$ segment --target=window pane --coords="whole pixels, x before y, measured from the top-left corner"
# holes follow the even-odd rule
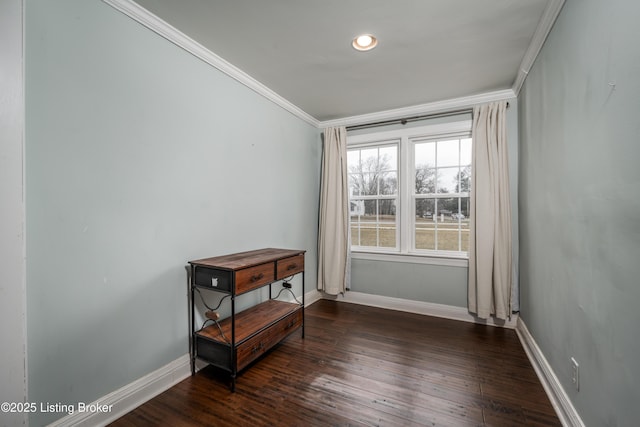
[[[364,187],[364,179],[362,167],[360,162],[360,158],[361,150],[353,150],[348,152],[348,162],[349,184],[349,194],[352,196],[358,196],[362,194]]]
[[[396,248],[396,208],[395,200],[379,200],[379,246],[382,247]]]
[[[377,222],[377,200],[363,200],[364,208],[364,212],[361,218],[361,222]]]
[[[361,170],[365,172],[375,171],[377,169],[378,159],[378,148],[373,148],[371,149],[365,149],[361,150],[361,154],[360,165]]]
[[[436,231],[435,226],[435,218],[434,214],[435,210],[435,199],[416,199],[415,204],[415,249],[428,249],[435,250],[435,235]]]
[[[436,210],[437,222],[442,223],[451,222],[451,216],[458,208],[458,198],[443,198],[441,199],[436,199]]]
[[[361,219],[364,214],[364,201],[360,200],[350,200],[350,217],[351,239],[351,245],[357,246],[361,245],[360,240],[360,225]]]
[[[350,227],[351,231],[351,245],[354,246],[361,246],[360,239],[360,232],[359,234],[360,229],[358,225],[352,222]]]
[[[460,224],[461,242],[461,251],[469,251],[469,217],[470,201],[469,197],[464,197],[460,199],[461,214],[459,217]]]
[[[379,150],[380,166],[379,170],[384,171],[397,171],[397,146],[390,146],[388,147],[381,147]]]
[[[457,140],[439,141],[437,143],[437,167],[450,166],[455,166],[459,164],[460,155],[459,150],[459,140],[455,139]]]
[[[437,249],[440,250],[459,251],[459,231],[456,226],[456,228],[438,228],[438,240]]]
[[[359,162],[360,156],[360,150],[349,150],[347,154],[348,166],[349,171],[356,170],[357,170],[360,160]]]
[[[393,195],[397,194],[397,172],[382,172],[379,183],[379,193],[382,195]]]
[[[433,168],[436,164],[436,154],[435,156],[436,142],[426,142],[424,143],[419,143],[415,144],[415,148],[414,155],[415,168],[424,168],[429,167]]]
[[[432,168],[421,168],[415,170],[415,194],[431,194],[435,193],[435,185],[436,169]]]
[[[467,166],[463,168],[462,168],[460,172],[460,190],[459,192],[463,193],[467,193],[471,191],[471,166]]]
[[[378,201],[378,211],[379,221],[384,222],[382,221],[387,221],[391,220],[395,222],[396,209],[396,205],[395,200],[391,199],[383,199]]]
[[[469,230],[468,225],[467,223],[467,228],[462,228],[461,231],[461,246],[460,250],[466,252],[470,251],[469,250]]]
[[[437,191],[440,195],[440,193],[457,193],[459,187],[458,183],[459,167],[453,167],[451,168],[438,168],[437,185]]]
[[[360,200],[351,200],[350,203],[350,214],[351,220],[352,222],[356,222],[360,221],[360,217],[365,214],[364,213],[364,201]]]
[[[349,192],[350,196],[356,196],[360,195],[361,187],[359,176],[350,174],[349,177]]]
[[[434,219],[435,205],[435,199],[425,199],[419,198],[421,199],[416,199],[415,204],[416,212],[415,210],[416,219],[420,218],[423,219],[428,219],[432,221]]]
[[[360,184],[361,186],[360,191],[362,195],[378,195],[378,187],[377,174],[373,173],[363,173],[359,175]]]
[[[377,246],[377,233],[376,229],[377,215],[377,200],[366,200],[362,201],[363,213],[359,218],[359,246]]]
[[[444,250],[459,251],[459,224],[454,214],[458,211],[459,203],[459,199],[456,198],[437,199],[437,210],[438,214],[437,221],[438,225],[437,232],[437,250]]]
[[[470,198],[468,197],[463,197],[461,198],[460,199],[460,209],[459,213],[461,214],[461,218],[459,219],[465,220],[465,218],[468,222],[470,211]]]
[[[467,165],[471,165],[472,161],[472,142],[471,138],[464,138],[466,139],[461,139],[460,144],[461,142],[460,149],[460,165],[463,166]]]

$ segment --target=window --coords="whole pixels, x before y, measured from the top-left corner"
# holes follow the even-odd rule
[[[360,247],[397,248],[398,244],[397,224],[396,215],[398,203],[398,142],[367,145],[361,148],[357,147],[348,149],[348,160],[351,236],[352,246]]]
[[[469,243],[469,199],[471,172],[471,137],[448,138],[444,139],[424,140],[412,140],[414,184],[412,195],[412,204],[415,208],[415,219],[413,229],[414,249],[421,250],[467,252]]]
[[[469,243],[469,197],[471,189],[471,153],[470,120],[452,123],[358,135],[348,137],[348,167],[349,179],[351,244],[354,251],[453,257],[466,257]]]

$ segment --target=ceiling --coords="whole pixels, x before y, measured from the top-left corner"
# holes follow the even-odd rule
[[[531,65],[564,0],[268,0],[136,0],[137,4],[245,74],[318,122],[323,122],[513,89]],[[371,33],[379,39],[378,47],[368,52],[358,52],[351,47],[352,38],[363,33]],[[549,9],[557,9],[550,23]]]

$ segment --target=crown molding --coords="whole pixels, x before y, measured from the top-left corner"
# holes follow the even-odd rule
[[[512,88],[515,95],[518,95],[526,79],[530,70],[543,46],[566,0],[549,0],[542,17],[537,27],[531,42],[524,56],[519,68],[518,74]]]
[[[101,0],[105,3],[129,17],[181,48],[259,94],[304,121],[315,127],[319,127],[319,121],[279,95],[249,75],[242,71],[174,27],[131,0]]]
[[[144,8],[132,0],[101,0],[110,6],[225,74],[307,123],[317,128],[324,128],[334,126],[349,126],[414,116],[440,113],[463,109],[490,102],[516,98],[533,63],[564,4],[565,0],[549,0],[543,16],[520,66],[520,70],[512,88],[498,91],[429,103],[325,121],[318,120],[241,70],[217,55],[199,43]]]
[[[477,105],[492,102],[511,99],[515,98],[516,96],[512,89],[507,89],[498,91],[429,103],[372,113],[332,120],[323,121],[318,124],[320,128],[339,126],[351,126],[382,121],[399,119],[414,116],[440,113],[463,109],[471,108]]]

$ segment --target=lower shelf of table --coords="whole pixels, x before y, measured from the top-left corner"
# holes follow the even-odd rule
[[[232,337],[232,321],[231,316],[219,322],[220,329],[214,324],[194,333],[195,356],[213,365],[226,370],[234,375],[303,325],[303,308],[298,304],[273,300],[268,300],[235,315],[235,341]]]

